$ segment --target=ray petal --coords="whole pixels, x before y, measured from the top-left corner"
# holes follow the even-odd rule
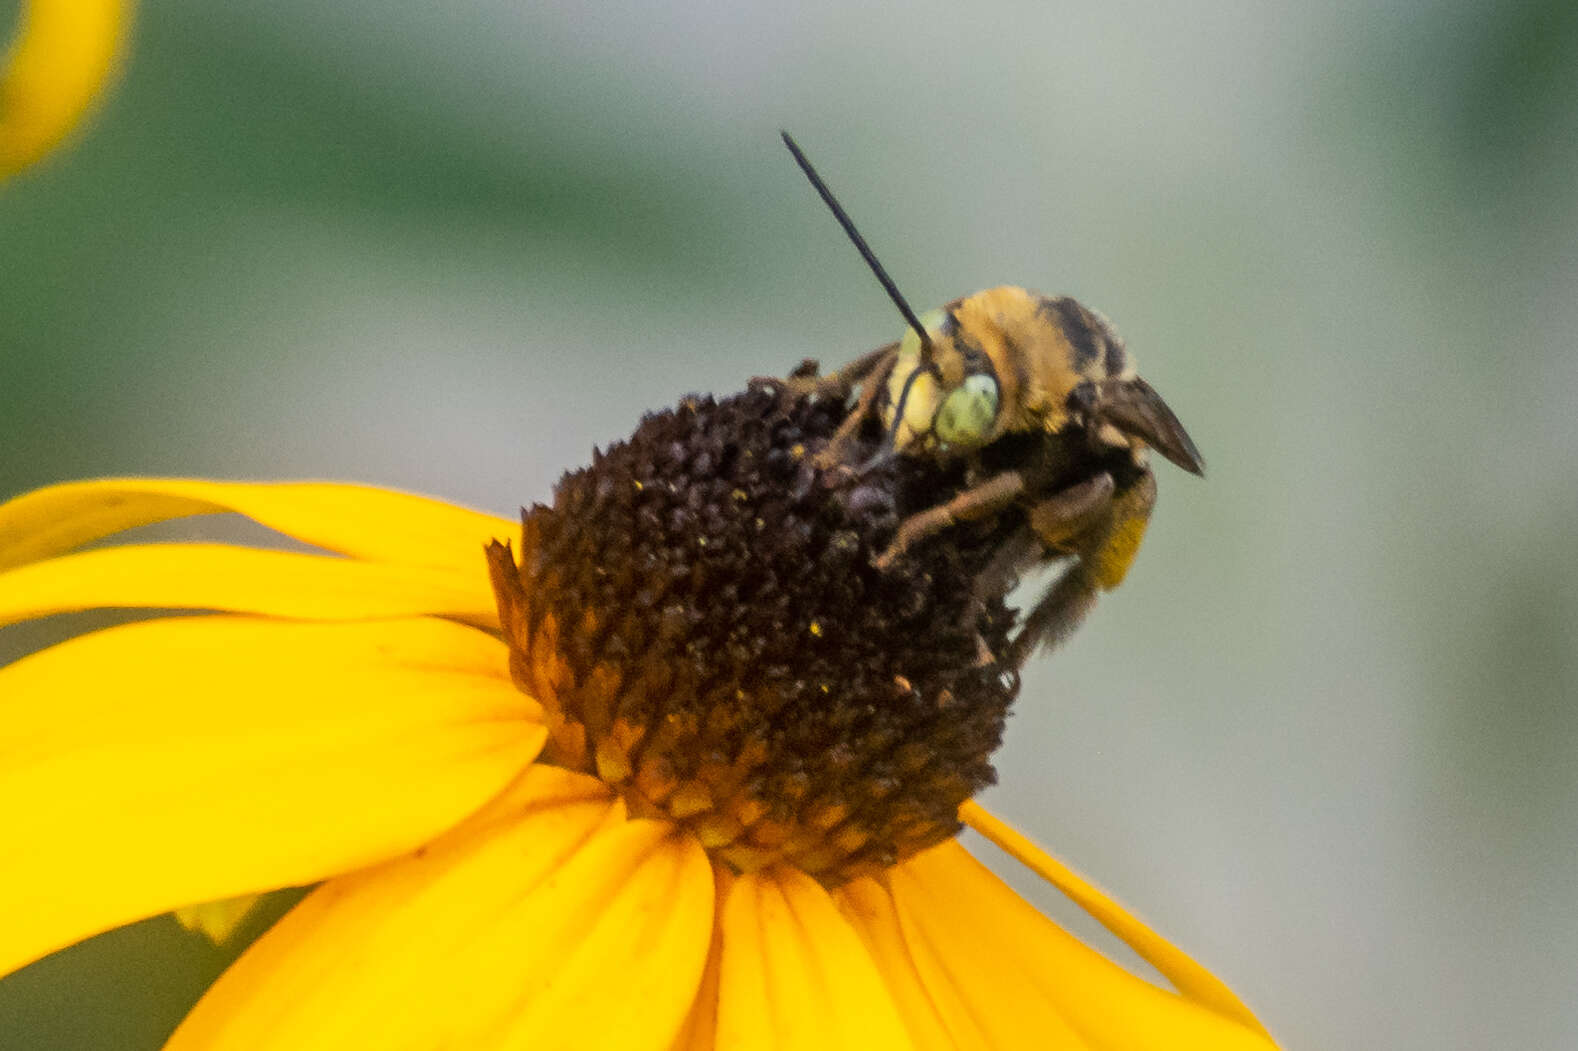
[[[312,894],[253,946],[214,986],[180,1028],[166,1050],[286,1047],[299,1051],[318,1049],[493,1049],[666,1051],[695,996],[711,938],[714,893],[711,867],[695,840],[660,822],[628,820],[600,783],[562,770],[534,766],[506,805],[495,804],[418,855],[330,881]]]
[[[1221,981],[1183,952],[1157,934],[1103,892],[1033,844],[1028,838],[976,803],[968,800],[960,809],[961,820],[1061,891],[1161,973],[1186,997],[1263,1034],[1264,1029],[1246,1005]]]
[[[863,878],[834,891],[834,898],[843,914],[861,937],[878,968],[918,1051],[992,1051],[977,1027],[966,1025],[949,1026],[936,996],[921,979],[915,958],[905,940],[891,894],[875,878]]]
[[[719,986],[722,946],[721,916],[719,910],[715,910],[711,937],[705,969],[683,1025],[670,1047],[670,1051],[714,1051],[716,1044]],[[714,901],[719,902],[726,900],[734,877],[726,868],[714,867],[715,892]]]
[[[0,506],[0,569],[48,558],[129,528],[194,515],[235,512],[301,541],[361,560],[453,570],[464,573],[485,573],[482,550],[491,539],[512,537],[519,529],[516,523],[425,497],[374,487],[335,483],[252,483],[170,479],[108,479],[55,485],[24,494]]]
[[[827,891],[807,875],[784,867],[741,876],[735,880],[723,905],[717,1046],[735,1051],[864,1051],[868,1049],[904,1049],[912,1047],[894,1002],[862,940],[837,909]]]
[[[480,551],[470,573],[399,564],[362,562],[344,558],[263,550],[218,544],[167,543],[106,548],[58,557],[0,572],[0,626],[52,614],[96,608],[209,609],[306,620],[351,620],[429,615],[450,616],[484,627],[497,628],[497,607]]]
[[[918,959],[917,972],[932,993],[947,989],[961,1010],[987,1035],[986,1047],[1025,1046],[1098,1049],[1105,1051],[1271,1051],[1275,1047],[1263,1031],[1133,975],[1048,920],[987,870],[954,841],[914,856],[887,874],[906,943],[929,947]]]
[[[341,624],[301,624],[217,616],[155,620],[81,636],[0,669],[0,908],[0,974],[98,931],[176,907],[317,880],[411,851],[479,808],[532,761],[544,741],[538,706],[509,683],[503,645],[485,633],[447,621],[419,619]]]

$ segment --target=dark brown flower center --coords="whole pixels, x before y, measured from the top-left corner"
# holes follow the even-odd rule
[[[553,504],[525,511],[520,558],[498,543],[489,554],[515,681],[545,706],[551,731],[546,760],[595,774],[623,794],[635,814],[664,817],[689,827],[714,856],[743,871],[786,861],[832,885],[885,866],[958,832],[957,806],[996,778],[990,762],[1018,681],[1000,666],[1013,616],[1000,597],[973,594],[995,546],[988,527],[954,531],[884,571],[871,566],[904,515],[948,496],[962,482],[934,465],[902,458],[856,479],[850,471],[820,472],[810,464],[845,414],[843,405],[755,390],[720,401],[700,397],[644,419],[633,435],[559,481]]]

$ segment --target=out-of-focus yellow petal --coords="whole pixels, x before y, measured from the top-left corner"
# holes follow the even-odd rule
[[[855,1051],[905,1049],[912,1047],[893,1001],[866,947],[821,886],[799,871],[777,868],[739,877],[733,884],[723,907],[717,1046],[735,1051]]]
[[[496,629],[497,607],[480,552],[470,573],[418,566],[363,562],[337,557],[270,551],[216,544],[172,543],[105,548],[51,559],[0,572],[0,626],[57,613],[96,608],[210,609],[306,620],[349,620],[433,615],[448,616]]]
[[[712,927],[714,890],[711,867],[696,841],[664,823],[626,820],[623,809],[596,780],[541,766],[527,773],[514,807],[495,805],[418,855],[330,881],[312,894],[253,946],[211,989],[165,1049],[411,1049],[665,1051],[679,1029],[703,971]]]
[[[218,616],[156,620],[89,634],[0,668],[0,902],[0,974],[101,930],[188,904],[318,880],[414,850],[480,807],[533,760],[545,739],[538,706],[509,683],[504,646],[478,630],[434,619],[338,624],[299,624]]]
[[[1186,997],[1261,1034],[1266,1032],[1246,1005],[1220,980],[1124,909],[1121,905],[1040,849],[1026,837],[973,801],[967,801],[960,809],[960,819],[1062,892],[1154,967]]]
[[[1272,1051],[1274,1045],[1260,1029],[1136,977],[1046,919],[974,859],[955,841],[919,854],[886,873],[906,945],[910,946],[921,982],[935,996],[946,989],[955,1002],[942,1002],[942,1013],[950,1028],[977,1027],[980,1035],[959,1042],[964,1047],[1098,1048],[1104,1051]]]
[[[113,74],[131,9],[130,0],[23,0],[17,37],[8,53],[0,60],[0,178],[4,178],[35,162],[60,141],[79,121]]]
[[[187,930],[203,934],[216,944],[222,944],[230,938],[263,899],[262,894],[251,894],[190,905],[174,910],[175,919]]]
[[[443,569],[487,577],[483,549],[490,540],[508,538],[518,532],[518,524],[433,499],[380,488],[336,483],[249,483],[172,479],[112,479],[55,485],[24,494],[0,506],[0,569],[48,558],[128,528],[190,515],[235,512],[304,542],[362,560]]]

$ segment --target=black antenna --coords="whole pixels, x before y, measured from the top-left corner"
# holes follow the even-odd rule
[[[933,352],[932,340],[907,302],[843,209],[789,133],[781,131],[782,140],[799,166],[840,224],[905,320],[920,338],[922,351],[921,360],[925,363],[931,359]]]

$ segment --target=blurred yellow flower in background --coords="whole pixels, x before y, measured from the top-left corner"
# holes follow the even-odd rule
[[[0,63],[0,178],[11,176],[39,160],[66,137],[83,118],[115,74],[132,7],[131,0],[23,0],[16,38]]]

